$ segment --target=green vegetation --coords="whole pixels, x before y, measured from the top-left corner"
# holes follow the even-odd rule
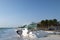
[[[54,19],[50,20],[46,19],[47,20],[43,20],[37,24],[37,28],[47,28],[53,26],[60,26],[60,23],[56,20],[58,19]]]

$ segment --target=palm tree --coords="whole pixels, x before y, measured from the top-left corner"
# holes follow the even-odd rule
[[[48,25],[51,26],[53,25],[53,21],[51,20],[49,20]]]
[[[48,20],[46,18],[45,23],[45,25],[48,29]]]
[[[53,19],[53,25],[56,26],[57,26],[57,22],[58,24],[57,19]]]
[[[45,21],[43,19],[40,23],[41,27],[45,27]]]

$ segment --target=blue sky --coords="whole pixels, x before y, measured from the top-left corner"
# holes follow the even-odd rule
[[[60,20],[60,0],[0,0],[0,27],[8,27],[8,26],[12,27],[13,26],[14,27],[19,25],[19,26],[24,24],[28,24],[32,22],[38,22],[45,19],[52,19],[56,18],[56,19]]]

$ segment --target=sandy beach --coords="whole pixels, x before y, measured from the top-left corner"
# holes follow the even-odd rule
[[[20,37],[20,38],[17,36],[6,39],[4,40],[60,40],[60,35],[49,35],[48,37],[36,38],[32,38],[34,39],[27,37],[26,38]]]

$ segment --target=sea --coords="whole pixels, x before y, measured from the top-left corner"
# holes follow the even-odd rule
[[[37,39],[32,39],[28,37],[24,38],[26,37],[19,37],[17,33],[16,32],[17,29],[15,28],[0,28],[0,40],[35,40]]]
[[[20,40],[17,35],[18,35],[15,30],[17,29],[13,28],[0,28],[0,40]]]
[[[0,40],[38,40],[38,38],[40,38],[45,35],[47,35],[47,33],[43,31],[39,30],[41,31],[36,31],[32,33],[35,33],[33,34],[38,33],[36,34],[37,38],[33,38],[25,37],[21,36],[23,37],[19,37],[17,33],[16,32],[17,29],[15,28],[0,28]],[[37,34],[38,34],[38,35],[37,36]],[[31,36],[31,35],[30,34],[30,36]]]

